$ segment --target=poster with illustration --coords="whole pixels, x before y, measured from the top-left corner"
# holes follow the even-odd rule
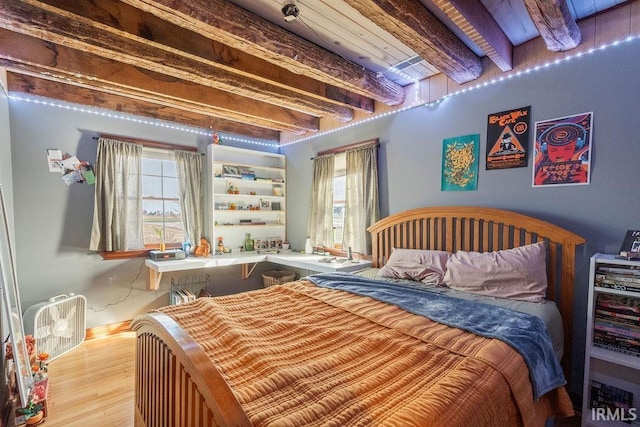
[[[533,187],[540,187],[556,185],[585,185],[590,183],[590,158],[593,112],[588,112],[544,121],[536,122],[535,127],[535,135],[533,181]]]
[[[526,167],[528,162],[527,156],[529,143],[529,120],[531,106],[490,114],[488,116],[487,128],[486,161],[486,170]]]
[[[477,189],[478,161],[480,134],[474,134],[472,135],[460,136],[443,140],[443,151],[441,191],[465,191]]]

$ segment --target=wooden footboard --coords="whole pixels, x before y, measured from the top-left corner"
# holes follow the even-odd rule
[[[156,427],[161,426],[207,427],[232,425],[237,426],[251,426],[250,422],[233,393],[217,369],[201,348],[169,317],[160,313],[152,313],[138,317],[132,324],[132,329],[136,331],[135,418],[136,426]]]

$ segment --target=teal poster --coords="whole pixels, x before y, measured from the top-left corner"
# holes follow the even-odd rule
[[[478,160],[480,133],[471,135],[460,136],[443,140],[441,191],[468,191],[477,189]]]

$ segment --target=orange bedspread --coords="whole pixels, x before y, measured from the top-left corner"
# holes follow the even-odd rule
[[[570,401],[563,387],[534,402],[527,368],[521,356],[502,341],[481,337],[431,321],[369,298],[318,287],[303,280],[284,285],[270,287],[261,291],[214,298],[202,298],[191,304],[168,307],[160,310],[175,319],[202,347],[234,391],[242,407],[254,425],[303,426],[325,425],[454,426],[541,426],[550,415],[567,416],[573,414]]]

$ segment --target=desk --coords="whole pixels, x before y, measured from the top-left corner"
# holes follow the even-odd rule
[[[221,267],[225,266],[242,265],[242,278],[245,279],[249,277],[258,262],[267,262],[319,272],[350,272],[372,267],[372,261],[362,260],[355,262],[337,256],[333,262],[320,262],[321,258],[326,260],[327,256],[319,255],[310,255],[281,249],[278,253],[258,253],[258,251],[244,252],[236,254],[227,254],[204,257],[189,257],[185,259],[177,260],[155,261],[147,258],[145,265],[150,269],[149,290],[157,290],[164,272]],[[249,269],[249,264],[255,265]]]

